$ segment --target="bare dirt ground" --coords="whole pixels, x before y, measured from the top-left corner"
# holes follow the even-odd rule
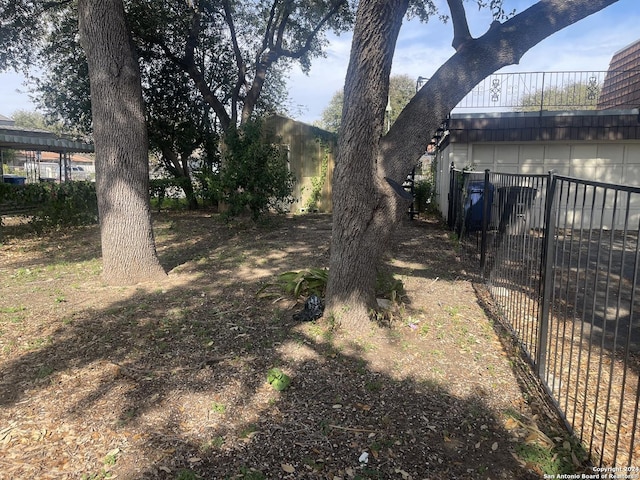
[[[553,461],[577,459],[553,416],[540,400],[518,356],[480,306],[469,265],[462,261],[447,231],[435,220],[414,220],[397,231],[398,248],[388,258],[389,269],[404,282],[406,293],[388,328],[374,328],[352,338],[326,320],[298,324],[291,316],[302,307],[291,298],[259,299],[255,292],[284,271],[327,266],[331,217],[319,215],[274,218],[260,227],[244,221],[224,223],[214,213],[158,213],[155,223],[159,256],[170,274],[165,282],[127,287],[106,286],[100,279],[99,238],[97,226],[50,233],[40,238],[24,232],[23,227],[5,226],[0,251],[0,479],[9,479],[359,479],[539,479],[545,466],[526,457],[527,445],[549,450]],[[267,372],[276,366],[292,378],[289,388],[278,392],[267,383]]]

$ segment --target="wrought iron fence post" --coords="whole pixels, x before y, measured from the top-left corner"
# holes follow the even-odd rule
[[[546,364],[548,331],[550,311],[551,306],[550,303],[553,291],[553,251],[555,232],[555,211],[553,207],[556,187],[556,179],[554,171],[550,171],[547,187],[544,224],[543,229],[544,234],[543,243],[543,256],[541,264],[541,284],[542,290],[539,310],[537,347],[536,352],[536,366],[537,373],[540,379],[544,379]]]
[[[454,214],[453,216],[454,208],[454,198],[455,194],[454,190],[455,184],[455,166],[453,160],[450,165],[449,191],[448,198],[448,215],[447,220],[449,228],[452,229],[455,225]]]
[[[488,219],[489,205],[489,191],[490,187],[489,182],[489,175],[490,171],[489,169],[485,169],[483,195],[483,212],[482,219],[481,242],[481,254],[480,259],[481,275],[483,279],[485,276],[485,268],[487,244]]]
[[[542,75],[542,82],[540,104],[540,113],[542,113],[542,111],[544,108],[544,98],[545,90],[544,92],[545,84],[545,72],[543,72]]]

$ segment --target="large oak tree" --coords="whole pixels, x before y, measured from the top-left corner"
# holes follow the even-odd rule
[[[0,55],[0,69],[29,67],[39,55],[30,52],[66,53],[71,60],[58,63],[62,68],[54,73],[52,89],[65,92],[61,101],[74,118],[88,126],[86,87],[86,81],[69,80],[75,71],[85,73],[84,65],[74,69],[80,56],[73,19],[76,3],[81,43],[87,58],[92,110],[91,122],[96,146],[96,168],[102,240],[104,279],[111,283],[133,283],[143,280],[151,280],[164,274],[156,257],[148,203],[148,138],[144,128],[144,110],[141,100],[138,55],[147,62],[146,75],[159,65],[165,72],[168,61],[176,74],[163,77],[167,80],[179,78],[181,83],[152,106],[151,113],[176,110],[170,101],[193,93],[175,95],[189,80],[206,112],[212,111],[223,131],[234,128],[265,106],[264,98],[277,97],[278,83],[290,62],[298,62],[306,69],[314,57],[322,54],[327,30],[341,31],[351,26],[352,10],[347,0],[269,0],[254,2],[227,0],[171,0],[163,2],[148,0],[108,0],[103,3],[92,0],[0,0],[0,35],[4,40]],[[183,112],[193,117],[190,111],[180,110],[180,118],[166,119],[180,138],[154,135],[152,139],[179,175],[188,175],[186,160],[198,136],[182,120]],[[60,32],[72,40],[46,44],[47,36],[41,32]],[[139,49],[135,50],[130,39],[132,30]],[[166,84],[161,84],[155,92],[166,93]],[[196,102],[187,102],[191,108]]]
[[[99,211],[103,262],[103,278],[110,283],[133,283],[161,278],[166,275],[157,258],[150,214],[147,134],[141,85],[139,65],[126,20],[122,0],[78,0],[78,18],[80,37],[87,58],[91,91],[93,130],[96,158],[96,187]]]
[[[344,103],[336,164],[333,181],[333,223],[327,303],[328,310],[347,328],[355,330],[367,324],[369,312],[375,307],[375,270],[406,207],[406,203],[395,193],[386,178],[401,182],[419,157],[443,120],[474,86],[486,77],[504,66],[518,63],[524,53],[550,35],[612,4],[618,0],[541,0],[529,8],[503,22],[494,21],[483,36],[476,38],[471,37],[462,0],[448,0],[454,33],[452,44],[456,51],[436,72],[402,111],[388,133],[384,133],[384,120],[389,88],[389,77],[396,41],[403,19],[410,4],[409,0],[362,0],[359,4],[344,92]]]

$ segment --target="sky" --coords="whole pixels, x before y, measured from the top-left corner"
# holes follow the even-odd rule
[[[638,0],[619,0],[617,3],[551,36],[527,52],[523,57],[519,65],[507,67],[502,72],[606,70],[614,53],[639,39],[640,7]],[[290,100],[289,111],[292,118],[308,123],[318,121],[333,95],[343,87],[349,59],[351,36],[345,34],[338,37],[332,36],[325,58],[314,59],[308,76],[295,66],[291,73],[288,84]],[[406,74],[413,78],[430,76],[455,52],[451,46],[452,28],[450,23],[444,24],[433,18],[427,25],[415,20],[404,22],[398,41],[392,69],[392,75]],[[31,101],[21,75],[13,73],[0,74],[0,114],[10,116],[17,110],[35,110],[35,105]],[[478,12],[474,0],[465,2],[472,35],[477,37],[484,33],[492,20],[487,12]],[[504,11],[515,9],[519,12],[536,2],[532,0],[504,0]],[[446,0],[436,0],[441,4],[446,8]]]

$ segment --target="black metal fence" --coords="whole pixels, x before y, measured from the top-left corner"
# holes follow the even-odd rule
[[[595,465],[636,468],[640,460],[639,406],[640,400],[640,294],[637,287],[640,265],[640,188],[609,184],[556,175],[531,175],[484,172],[463,172],[452,168],[449,201],[449,224],[478,254],[484,277],[504,323],[512,330],[565,421],[582,442]]]

